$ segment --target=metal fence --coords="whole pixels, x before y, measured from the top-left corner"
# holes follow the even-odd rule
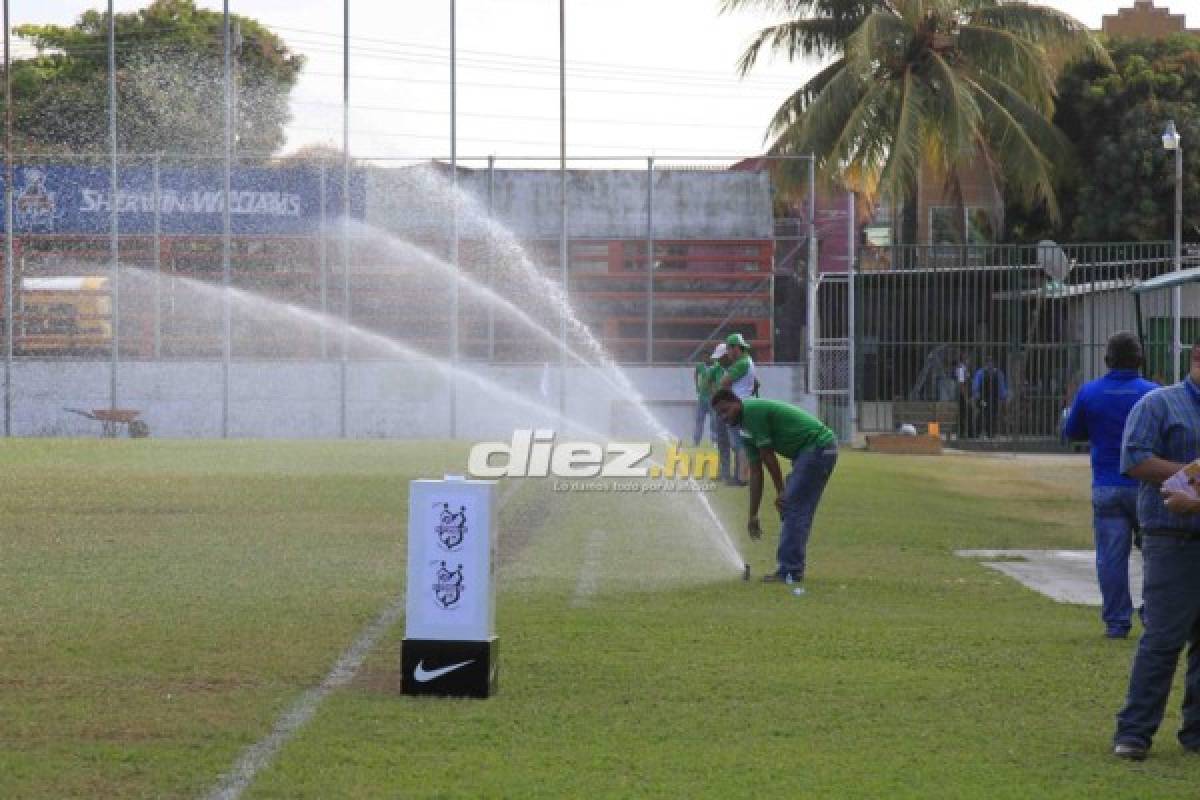
[[[557,364],[567,353],[594,361],[609,357],[620,363],[681,364],[706,357],[716,342],[735,330],[751,341],[760,362],[804,359],[807,273],[814,268],[812,214],[777,223],[767,162],[740,166],[718,161],[646,159],[642,167],[606,159],[573,159],[565,197],[556,171],[521,159],[457,159],[457,170],[440,160],[355,162],[348,174],[336,161],[234,160],[226,193],[223,159],[163,155],[118,157],[114,174],[98,156],[28,156],[13,159],[11,256],[4,265],[11,311],[3,340],[5,361],[109,361],[112,373],[111,406],[120,404],[120,363],[136,361],[289,361],[424,358],[503,364]],[[562,214],[568,214],[566,239],[557,229]]]
[[[1068,245],[893,247],[862,253],[855,283],[858,299],[845,305],[857,311],[855,375],[859,401],[859,426],[864,431],[887,431],[906,423],[923,426],[936,421],[942,430],[967,447],[1030,447],[1056,445],[1062,415],[1080,384],[1104,373],[1104,347],[1111,333],[1137,328],[1130,286],[1174,269],[1174,244],[1167,242]],[[1148,377],[1167,383],[1182,373],[1172,366],[1172,319],[1169,296],[1148,299],[1144,309]],[[1185,289],[1184,342],[1200,336],[1200,295]],[[1200,252],[1188,247],[1182,257],[1183,267],[1200,265]]]

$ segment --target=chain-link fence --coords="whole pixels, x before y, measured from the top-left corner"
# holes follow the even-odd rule
[[[898,247],[883,248],[863,260],[857,281],[859,318],[856,369],[860,401],[860,425],[863,430],[892,430],[905,423],[923,426],[933,421],[964,446],[1019,447],[1057,444],[1062,413],[1081,384],[1104,373],[1103,353],[1109,335],[1122,330],[1137,331],[1132,285],[1174,269],[1174,245],[1168,242],[1075,245]],[[1159,298],[1146,301],[1144,327],[1148,377],[1165,384],[1183,374],[1171,365],[1172,320],[1169,301]],[[1200,293],[1185,288],[1184,341],[1200,332],[1192,311],[1200,306]],[[1200,265],[1200,253],[1188,250],[1181,259],[1183,267]]]

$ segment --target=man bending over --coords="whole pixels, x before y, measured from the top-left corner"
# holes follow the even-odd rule
[[[784,402],[752,398],[741,399],[730,389],[722,389],[714,393],[712,403],[717,414],[730,426],[739,426],[750,470],[750,502],[747,529],[751,538],[761,538],[761,527],[758,517],[763,491],[763,467],[770,474],[776,493],[775,505],[781,516],[782,524],[776,571],[764,577],[764,581],[794,583],[802,581],[805,573],[807,545],[814,516],[823,492],[837,461],[836,434],[818,419],[799,408]],[[792,469],[785,482],[778,459],[779,454],[792,461]]]

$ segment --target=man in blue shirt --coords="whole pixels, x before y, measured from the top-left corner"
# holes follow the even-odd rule
[[[1151,391],[1135,404],[1127,420],[1121,450],[1121,472],[1139,480],[1138,516],[1143,542],[1145,628],[1134,658],[1125,704],[1118,714],[1113,755],[1130,760],[1144,760],[1163,717],[1176,666],[1184,646],[1190,644],[1182,712],[1183,724],[1177,736],[1186,750],[1200,753],[1200,514],[1190,514],[1159,491],[1162,483],[1200,455],[1200,341],[1191,347],[1189,375],[1180,383]]]
[[[1138,481],[1121,474],[1120,463],[1122,435],[1129,412],[1138,400],[1157,386],[1139,375],[1142,353],[1138,338],[1130,332],[1119,332],[1109,338],[1104,359],[1110,371],[1100,379],[1086,383],[1077,393],[1069,413],[1064,433],[1071,440],[1088,440],[1091,446],[1093,523],[1097,575],[1102,597],[1101,615],[1109,638],[1126,638],[1131,627],[1132,603],[1130,594],[1128,565],[1134,533],[1137,529]]]
[[[983,366],[975,372],[972,383],[972,395],[980,410],[980,432],[986,438],[993,438],[996,434],[997,422],[1002,405],[1007,401],[1008,391],[1005,377],[1003,371],[996,367],[992,357],[987,357]]]

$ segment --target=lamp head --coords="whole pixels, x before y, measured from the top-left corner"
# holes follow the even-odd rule
[[[1182,138],[1177,131],[1175,124],[1173,120],[1169,120],[1162,136],[1163,148],[1169,151],[1174,151],[1178,149]]]

